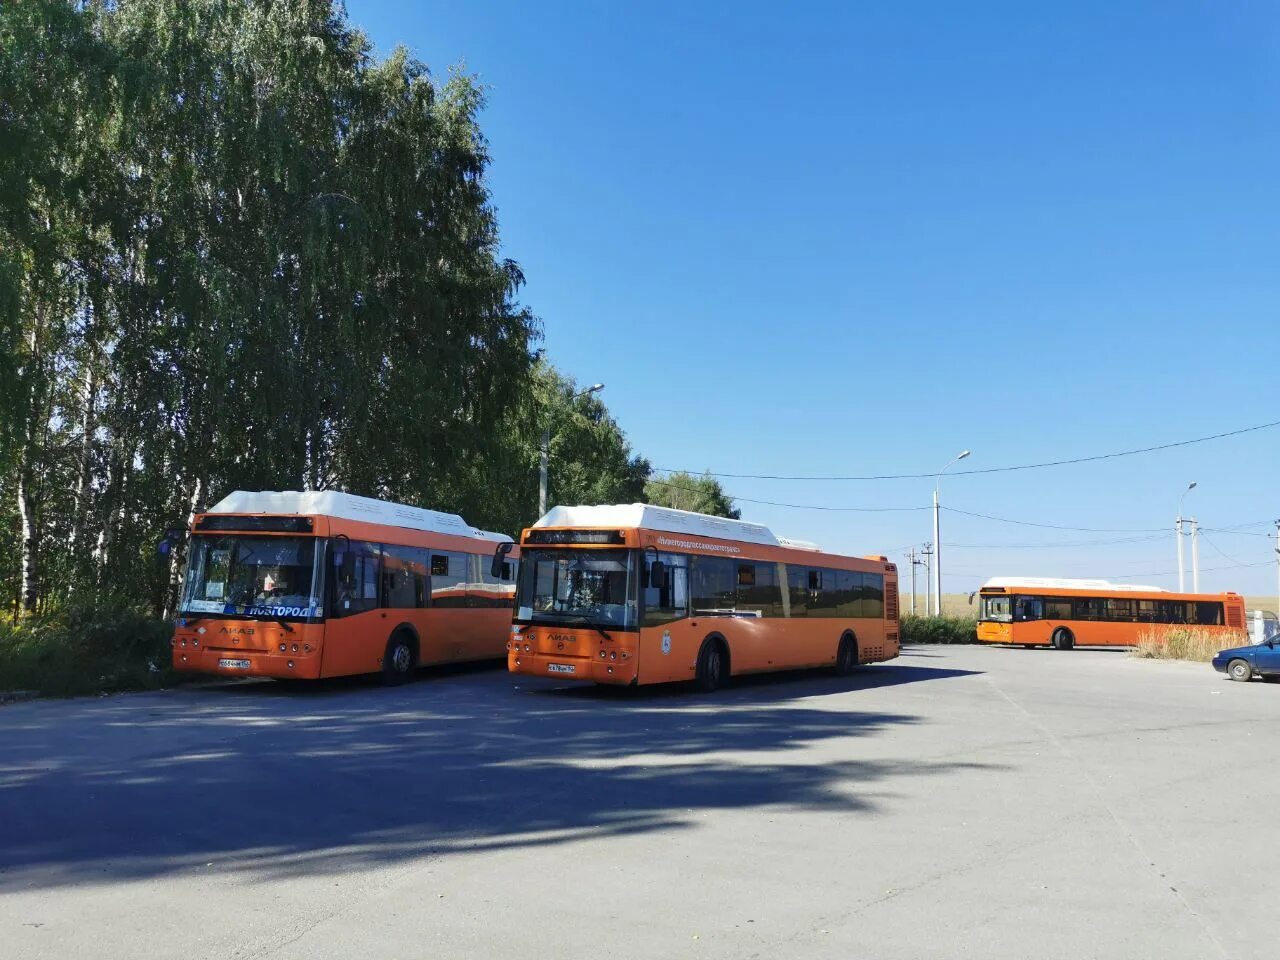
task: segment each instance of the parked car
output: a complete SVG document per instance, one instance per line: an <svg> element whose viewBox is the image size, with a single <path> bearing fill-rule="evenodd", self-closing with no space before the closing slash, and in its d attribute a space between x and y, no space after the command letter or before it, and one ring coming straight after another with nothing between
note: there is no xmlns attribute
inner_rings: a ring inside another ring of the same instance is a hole
<svg viewBox="0 0 1280 960"><path fill-rule="evenodd" d="M1256 676L1269 681L1280 680L1280 640L1273 639L1265 642L1246 646L1230 648L1219 651L1212 660L1213 667L1218 671L1237 681L1247 681Z"/></svg>

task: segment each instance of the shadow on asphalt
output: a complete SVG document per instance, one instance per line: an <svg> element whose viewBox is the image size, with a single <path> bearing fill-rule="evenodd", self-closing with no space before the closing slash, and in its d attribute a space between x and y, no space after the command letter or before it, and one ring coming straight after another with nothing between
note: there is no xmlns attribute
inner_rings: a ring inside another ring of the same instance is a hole
<svg viewBox="0 0 1280 960"><path fill-rule="evenodd" d="M713 695L697 695L688 685L634 690L531 683L473 667L427 670L417 683L385 690L365 681L334 681L302 686L251 682L201 686L160 694L23 705L0 714L0 891L161 876L180 871L214 871L257 878L390 866L406 858L563 843L593 837L696 828L695 811L772 807L870 814L886 780L941 774L985 764L861 758L858 741L919 720L912 714L858 710L855 691L965 677L975 672L898 662L863 669L848 679L812 672L746 678ZM838 739L838 750L805 756L805 747Z"/></svg>

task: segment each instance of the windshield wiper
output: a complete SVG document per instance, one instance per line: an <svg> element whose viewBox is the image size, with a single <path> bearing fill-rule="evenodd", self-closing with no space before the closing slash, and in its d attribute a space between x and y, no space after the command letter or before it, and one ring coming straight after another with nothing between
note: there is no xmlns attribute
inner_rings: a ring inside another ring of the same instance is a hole
<svg viewBox="0 0 1280 960"><path fill-rule="evenodd" d="M612 640L611 636L600 626L590 621L590 618L583 614L562 613L558 615L563 618L573 618L597 631L607 640Z"/></svg>

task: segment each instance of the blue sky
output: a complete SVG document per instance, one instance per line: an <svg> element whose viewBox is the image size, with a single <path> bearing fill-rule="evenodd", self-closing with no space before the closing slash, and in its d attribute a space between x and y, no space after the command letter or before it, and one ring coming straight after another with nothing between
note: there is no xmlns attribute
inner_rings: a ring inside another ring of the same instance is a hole
<svg viewBox="0 0 1280 960"><path fill-rule="evenodd" d="M490 182L506 249L528 275L524 299L544 321L548 354L570 376L607 383L604 398L637 449L657 466L756 474L860 475L932 472L965 447L973 468L1061 459L1158 444L1278 420L1280 195L1280 8L1261 3L538 4L348 1L349 14L383 52L402 42L440 76L459 63L490 87L483 123L493 154ZM1176 584L1173 526L1179 492L1196 479L1186 507L1207 528L1250 527L1206 534L1201 546L1202 589L1276 593L1270 521L1279 516L1280 428L1170 451L1074 467L943 479L943 504L969 511L1068 527L1152 529L1150 534L1070 532L944 515L945 590L972 590L989 575L1099 576L1169 586ZM902 554L931 536L928 510L857 514L742 504L744 516L842 552ZM845 507L928 507L933 481L813 482L724 479L740 498Z"/></svg>

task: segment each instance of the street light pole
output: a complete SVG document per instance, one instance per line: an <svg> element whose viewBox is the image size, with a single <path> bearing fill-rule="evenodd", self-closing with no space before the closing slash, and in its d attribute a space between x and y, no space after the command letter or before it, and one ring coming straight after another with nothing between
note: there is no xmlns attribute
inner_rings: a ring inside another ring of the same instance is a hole
<svg viewBox="0 0 1280 960"><path fill-rule="evenodd" d="M1182 513L1183 503L1187 494L1197 486L1197 482L1192 481L1183 492L1179 500L1175 530L1176 534L1178 570L1178 588L1180 593L1185 591L1185 567L1183 541L1183 522Z"/></svg>
<svg viewBox="0 0 1280 960"><path fill-rule="evenodd" d="M1192 584L1193 592L1199 593L1200 589L1198 551L1199 529L1197 520L1193 516L1190 520L1191 553L1192 573Z"/></svg>
<svg viewBox="0 0 1280 960"><path fill-rule="evenodd" d="M548 479L549 447L551 432L549 418L543 431L540 449L539 498L539 517L544 516L547 511ZM570 402L580 397L599 392L604 389L604 383L596 383L586 389L573 394L570 398Z"/></svg>
<svg viewBox="0 0 1280 960"><path fill-rule="evenodd" d="M945 465L935 476L935 489L933 495L933 539L934 547L933 580L934 605L932 612L936 617L942 614L941 558L940 511L939 500L940 477L949 467L971 455L971 451L964 450Z"/></svg>

